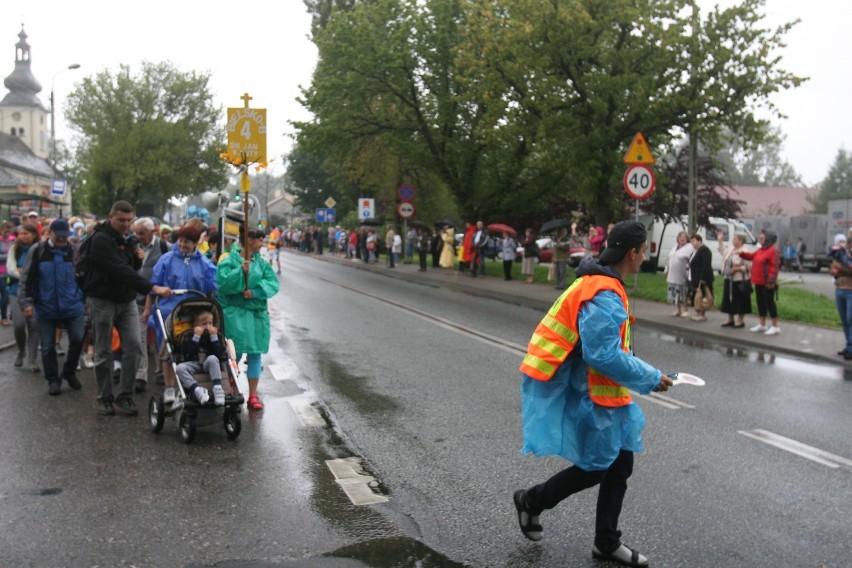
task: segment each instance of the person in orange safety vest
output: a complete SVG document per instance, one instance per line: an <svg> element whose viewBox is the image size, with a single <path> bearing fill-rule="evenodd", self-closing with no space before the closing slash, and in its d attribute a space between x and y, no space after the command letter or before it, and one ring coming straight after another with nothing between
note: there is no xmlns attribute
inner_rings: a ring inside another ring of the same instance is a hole
<svg viewBox="0 0 852 568"><path fill-rule="evenodd" d="M558 455L574 463L543 483L514 492L514 499L521 531L530 540L537 541L543 538L539 515L573 494L599 484L595 538L592 552L594 558L613 561L629 566L647 566L649 559L621 542L618 520L626 490L626 482L632 472L635 452L642 452L641 433L645 420L642 410L631 400L630 389L643 394L668 390L673 381L659 370L633 355L631 345L631 317L624 285L624 277L638 272L645 257L647 235L645 227L637 221L622 221L614 226L607 237L606 247L597 258L589 256L576 268L577 279L556 301L534 331L520 369L524 376L521 389L524 444L523 452L539 456Z"/></svg>

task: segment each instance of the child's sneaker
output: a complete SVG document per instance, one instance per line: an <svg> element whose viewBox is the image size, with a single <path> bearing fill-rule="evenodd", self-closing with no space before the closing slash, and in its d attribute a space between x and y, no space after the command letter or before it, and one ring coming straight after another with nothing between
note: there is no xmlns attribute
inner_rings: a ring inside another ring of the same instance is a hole
<svg viewBox="0 0 852 568"><path fill-rule="evenodd" d="M202 387L198 386L195 388L194 395L199 404L205 405L209 401L210 397L208 391Z"/></svg>
<svg viewBox="0 0 852 568"><path fill-rule="evenodd" d="M174 403L176 398L175 389L171 387L169 387L164 390L164 403L169 404Z"/></svg>
<svg viewBox="0 0 852 568"><path fill-rule="evenodd" d="M223 388L221 385L214 385L212 389L213 391L214 402L216 406L223 406L225 402L225 396Z"/></svg>

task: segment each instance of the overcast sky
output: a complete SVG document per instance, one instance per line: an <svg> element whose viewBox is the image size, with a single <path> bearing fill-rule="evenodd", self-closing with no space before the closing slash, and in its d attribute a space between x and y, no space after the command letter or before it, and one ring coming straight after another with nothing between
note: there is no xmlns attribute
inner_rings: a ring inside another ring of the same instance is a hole
<svg viewBox="0 0 852 568"><path fill-rule="evenodd" d="M267 109L268 157L279 156L291 147L289 121L309 118L296 100L300 86L308 86L316 59L316 50L308 38L310 21L301 0L263 0L249 4L187 0L154 0L133 4L87 0L44 0L24 4L17 15L8 7L0 28L0 76L7 77L14 68L15 43L23 22L32 49L32 71L42 85L41 99L47 107L52 81L58 108L80 78L127 62L137 71L140 61L172 61L179 69L211 72L215 102L225 107L243 106L240 96L246 91L252 96L251 107ZM788 35L788 46L783 53L783 68L811 79L796 90L777 94L773 100L789 118L778 123L787 137L783 152L808 185L823 180L840 147L852 150L852 120L849 113L852 83L848 62L852 41L847 29L852 19L852 3L845 0L766 0L766 12L772 25L798 18L803 21ZM70 136L60 113L56 114L58 138ZM82 68L55 75L72 63L79 63ZM717 3L713 0L698 0L706 9ZM731 0L720 0L721 5L731 5Z"/></svg>

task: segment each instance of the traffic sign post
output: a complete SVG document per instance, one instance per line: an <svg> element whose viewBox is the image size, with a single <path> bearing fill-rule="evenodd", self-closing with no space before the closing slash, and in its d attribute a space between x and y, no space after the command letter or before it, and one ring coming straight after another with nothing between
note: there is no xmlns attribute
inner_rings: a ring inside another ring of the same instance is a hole
<svg viewBox="0 0 852 568"><path fill-rule="evenodd" d="M637 199L644 199L650 196L654 191L656 182L654 174L650 167L644 164L634 164L627 168L623 179L624 187L628 195Z"/></svg>
<svg viewBox="0 0 852 568"><path fill-rule="evenodd" d="M398 189L398 194L401 201L406 202L410 202L415 196L415 190L413 186L407 183L402 185Z"/></svg>
<svg viewBox="0 0 852 568"><path fill-rule="evenodd" d="M415 208L413 204L409 202L403 202L398 205L397 211L400 217L405 220L409 219L413 216L415 212Z"/></svg>
<svg viewBox="0 0 852 568"><path fill-rule="evenodd" d="M362 220L374 218L375 214L375 198L359 198L359 220Z"/></svg>
<svg viewBox="0 0 852 568"><path fill-rule="evenodd" d="M623 159L624 163L631 164L655 164L655 160L642 133L641 132L637 132Z"/></svg>
<svg viewBox="0 0 852 568"><path fill-rule="evenodd" d="M60 197L64 197L66 192L67 184L66 179L54 179L52 183L52 195Z"/></svg>

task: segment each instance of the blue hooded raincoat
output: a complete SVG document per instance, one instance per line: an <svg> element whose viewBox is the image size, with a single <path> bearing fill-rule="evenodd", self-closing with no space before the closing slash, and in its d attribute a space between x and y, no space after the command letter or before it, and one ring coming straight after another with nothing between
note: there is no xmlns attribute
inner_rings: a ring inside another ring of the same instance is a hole
<svg viewBox="0 0 852 568"><path fill-rule="evenodd" d="M621 348L620 327L629 317L619 296L614 292L606 290L581 306L578 320L580 344L560 367L550 381L539 381L524 375L521 390L524 445L522 452L541 456L554 455L563 457L584 470L603 470L609 467L622 449L634 452L642 452L641 435L645 420L642 410L635 402L619 407L606 407L595 404L589 396L587 368L591 366L619 384L642 394L648 394L661 381L661 372ZM593 257L586 257L577 268L577 276L603 274L621 280L620 276L611 267L600 265Z"/></svg>
<svg viewBox="0 0 852 568"><path fill-rule="evenodd" d="M174 249L161 256L155 265L151 281L155 285L165 286L174 289L191 289L200 291L209 296L217 292L216 267L207 257L197 250L188 256L184 256L180 249ZM164 320L169 316L177 303L185 298L185 296L173 296L159 299L159 307ZM148 325L156 329L158 345L162 339L160 327L156 319L156 314L152 312L148 320Z"/></svg>

